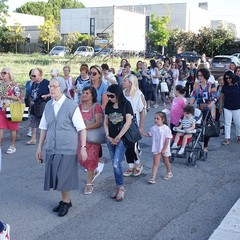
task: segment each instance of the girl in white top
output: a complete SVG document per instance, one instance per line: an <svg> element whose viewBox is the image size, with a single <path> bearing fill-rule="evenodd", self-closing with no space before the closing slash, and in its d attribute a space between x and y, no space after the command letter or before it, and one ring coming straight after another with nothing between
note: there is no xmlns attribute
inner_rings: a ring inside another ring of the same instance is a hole
<svg viewBox="0 0 240 240"><path fill-rule="evenodd" d="M152 184L156 183L156 177L160 161L161 156L162 158L167 170L167 174L165 175L164 179L167 180L171 179L173 176L171 169L171 165L169 160L169 156L171 156L170 147L170 141L172 137L171 131L167 124L167 117L165 113L163 112L157 112L155 115L154 119L155 121L155 125L151 128L149 132L143 132L142 134L143 136L152 137L152 146L153 160L152 175L148 182Z"/></svg>
<svg viewBox="0 0 240 240"><path fill-rule="evenodd" d="M143 132L144 126L146 103L143 93L139 90L138 84L138 80L136 76L132 74L131 74L124 76L123 82L122 84L124 89L123 93L127 100L131 103L134 115L136 116L137 122L140 132ZM124 176L138 176L142 173L143 166L140 162L140 158L141 152L140 146L138 142L134 143L132 146L126 150L125 154L128 165L128 169L124 172Z"/></svg>

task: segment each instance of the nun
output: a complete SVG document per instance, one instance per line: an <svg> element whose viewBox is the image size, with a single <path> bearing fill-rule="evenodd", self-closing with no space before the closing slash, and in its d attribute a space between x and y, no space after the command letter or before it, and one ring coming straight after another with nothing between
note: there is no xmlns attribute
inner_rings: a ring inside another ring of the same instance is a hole
<svg viewBox="0 0 240 240"><path fill-rule="evenodd" d="M56 190L61 192L61 199L56 207L53 208L53 212L57 212L59 217L64 217L72 206L70 194L70 190L78 190L79 188L78 157L77 159L78 137L81 141L81 145L80 154L83 161L86 161L87 157L86 146L86 128L78 105L68 96L66 83L62 77L54 77L49 84L49 89L51 100L47 102L40 123L39 127L41 131L40 134L40 138L36 154L36 158L38 162L43 162L43 144L44 146L46 155L44 190L48 191L51 189Z"/></svg>

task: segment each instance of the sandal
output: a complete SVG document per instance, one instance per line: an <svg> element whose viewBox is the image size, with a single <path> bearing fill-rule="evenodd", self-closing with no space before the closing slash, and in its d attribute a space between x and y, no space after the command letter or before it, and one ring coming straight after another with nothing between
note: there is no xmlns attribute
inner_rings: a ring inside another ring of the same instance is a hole
<svg viewBox="0 0 240 240"><path fill-rule="evenodd" d="M116 201L119 201L117 202L122 201L123 201L125 197L125 189L122 187L118 189L118 192L116 196Z"/></svg>
<svg viewBox="0 0 240 240"><path fill-rule="evenodd" d="M115 199L116 199L118 193L118 189L116 189L110 196L110 198Z"/></svg>
<svg viewBox="0 0 240 240"><path fill-rule="evenodd" d="M8 154L11 154L16 152L16 147L11 146L7 149L6 153Z"/></svg>
<svg viewBox="0 0 240 240"><path fill-rule="evenodd" d="M155 178L153 177L151 177L148 181L148 183L153 184L157 183L156 182Z"/></svg>
<svg viewBox="0 0 240 240"><path fill-rule="evenodd" d="M172 172L168 172L164 177L164 180L170 180L173 176Z"/></svg>
<svg viewBox="0 0 240 240"><path fill-rule="evenodd" d="M92 193L94 189L94 188L93 184L86 184L86 186L84 190L84 195L88 195L92 194Z"/></svg>
<svg viewBox="0 0 240 240"><path fill-rule="evenodd" d="M133 172L133 176L139 176L141 174L143 169L143 165L141 163L140 167L136 167Z"/></svg>
<svg viewBox="0 0 240 240"><path fill-rule="evenodd" d="M230 144L230 139L225 139L222 143L222 145L226 145Z"/></svg>
<svg viewBox="0 0 240 240"><path fill-rule="evenodd" d="M36 140L29 140L31 141L27 141L26 144L27 145L36 145Z"/></svg>
<svg viewBox="0 0 240 240"><path fill-rule="evenodd" d="M128 177L134 175L133 172L134 172L133 169L128 169L122 174L126 177Z"/></svg>

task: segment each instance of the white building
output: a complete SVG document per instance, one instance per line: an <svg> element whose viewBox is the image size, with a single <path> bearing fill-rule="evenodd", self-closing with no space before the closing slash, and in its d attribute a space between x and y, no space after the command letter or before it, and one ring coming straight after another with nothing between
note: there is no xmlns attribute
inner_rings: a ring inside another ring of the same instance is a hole
<svg viewBox="0 0 240 240"><path fill-rule="evenodd" d="M44 17L40 16L36 16L27 14L24 14L12 12L13 13L8 13L9 15L10 16L6 17L6 26L14 26L15 23L19 23L25 30L24 35L31 38L31 42L36 43L38 42L39 31L39 27L43 25L44 25Z"/></svg>
<svg viewBox="0 0 240 240"><path fill-rule="evenodd" d="M146 15L146 30L150 29L149 28L149 24L152 13L153 14L160 17L165 16L170 16L170 27L173 28L179 27L181 29L185 31L190 31L197 32L201 27L206 26L210 27L210 18L207 10L199 7L194 7L187 3L174 3L172 4L159 4L145 5L123 6L124 9L131 11L144 12ZM68 34L75 31L92 35L96 36L100 33L102 33L105 29L105 33L111 33L112 29L113 19L113 7L91 7L93 8L70 9L61 9L61 23L60 30L62 35Z"/></svg>

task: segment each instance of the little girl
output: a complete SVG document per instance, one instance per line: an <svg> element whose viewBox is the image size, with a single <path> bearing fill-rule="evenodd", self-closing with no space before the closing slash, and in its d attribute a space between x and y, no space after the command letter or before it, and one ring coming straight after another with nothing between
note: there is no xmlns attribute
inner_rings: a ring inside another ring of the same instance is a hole
<svg viewBox="0 0 240 240"><path fill-rule="evenodd" d="M164 178L166 180L172 179L173 175L171 171L171 165L169 160L169 156L171 156L170 147L170 140L172 137L171 131L167 124L167 117L165 113L163 112L157 112L155 115L154 119L155 121L155 125L151 128L149 132L145 132L141 134L144 136L152 137L152 146L153 160L152 175L148 182L152 184L156 183L156 176L161 156L162 156L165 165L167 170L167 173Z"/></svg>

